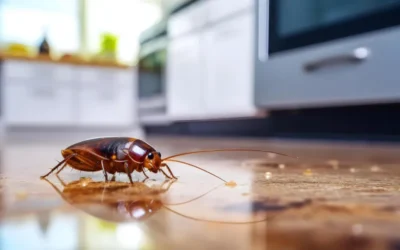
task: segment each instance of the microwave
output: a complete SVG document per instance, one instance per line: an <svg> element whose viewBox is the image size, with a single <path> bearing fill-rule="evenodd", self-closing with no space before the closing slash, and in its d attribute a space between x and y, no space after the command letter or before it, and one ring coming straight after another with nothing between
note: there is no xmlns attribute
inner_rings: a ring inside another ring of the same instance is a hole
<svg viewBox="0 0 400 250"><path fill-rule="evenodd" d="M168 40L167 35L167 27L166 23L164 20L154 25L142 33L139 40L138 67L137 69L138 79L139 118L142 124L164 123L167 122L166 109L166 81L165 74L166 62L167 44Z"/></svg>
<svg viewBox="0 0 400 250"><path fill-rule="evenodd" d="M400 48L400 0L303 0L299 1L287 0L256 0L257 6L255 27L256 33L255 76L255 102L258 107L270 110L351 105L359 105L394 102L400 101L400 86L397 82L400 76L397 66L400 62L400 58L397 53Z"/></svg>

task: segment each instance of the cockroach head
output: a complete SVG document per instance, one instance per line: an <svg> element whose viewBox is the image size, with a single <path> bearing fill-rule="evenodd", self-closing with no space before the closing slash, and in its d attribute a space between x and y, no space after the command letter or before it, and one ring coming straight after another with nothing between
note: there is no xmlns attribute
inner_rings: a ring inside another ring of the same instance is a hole
<svg viewBox="0 0 400 250"><path fill-rule="evenodd" d="M145 159L144 162L144 167L148 169L150 171L154 173L157 173L159 170L161 163L161 153L156 151L152 151L147 154Z"/></svg>

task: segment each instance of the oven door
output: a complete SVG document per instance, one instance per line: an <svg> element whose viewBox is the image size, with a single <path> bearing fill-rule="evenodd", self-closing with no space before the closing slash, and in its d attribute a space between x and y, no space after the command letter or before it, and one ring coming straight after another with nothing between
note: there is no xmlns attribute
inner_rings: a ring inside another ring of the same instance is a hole
<svg viewBox="0 0 400 250"><path fill-rule="evenodd" d="M287 0L257 0L258 4L257 21L257 46L258 51L256 58L255 98L256 104L259 108L276 109L338 106L371 104L375 103L396 102L400 100L400 86L397 82L400 77L398 67L400 60L397 52L400 39L400 0L304 0L299 1Z"/></svg>
<svg viewBox="0 0 400 250"><path fill-rule="evenodd" d="M400 0L303 0L299 1L287 0L269 0L269 54L271 55L293 49L296 49L325 42L365 33L393 26L400 25Z"/></svg>

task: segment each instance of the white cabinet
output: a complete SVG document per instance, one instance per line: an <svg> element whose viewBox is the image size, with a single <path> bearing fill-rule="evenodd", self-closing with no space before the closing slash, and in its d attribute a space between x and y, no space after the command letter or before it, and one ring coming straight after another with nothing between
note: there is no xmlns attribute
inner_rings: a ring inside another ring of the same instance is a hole
<svg viewBox="0 0 400 250"><path fill-rule="evenodd" d="M50 80L55 71L52 65L47 64L35 63L6 60L4 63L2 83L2 104L4 120L7 125L68 125L72 124L77 110L73 106L74 100L74 93L69 81L67 85L62 85Z"/></svg>
<svg viewBox="0 0 400 250"><path fill-rule="evenodd" d="M221 21L223 19L228 19L231 17L236 18L232 16L235 15L250 11L252 11L254 7L255 1L253 0L208 0L207 5L208 3L208 20L213 23Z"/></svg>
<svg viewBox="0 0 400 250"><path fill-rule="evenodd" d="M250 12L221 23L209 29L206 34L207 40L206 46L207 58L206 65L207 71L205 84L206 88L204 94L206 100L208 112L210 114L229 115L244 114L255 111L253 100L253 35L253 20Z"/></svg>
<svg viewBox="0 0 400 250"><path fill-rule="evenodd" d="M5 126L62 126L85 127L124 127L135 126L138 119L135 79L134 71L117 68L102 68L98 66L94 67L81 65L82 66L53 63L44 63L16 60L5 60L2 66L1 97L2 103L2 116Z"/></svg>
<svg viewBox="0 0 400 250"><path fill-rule="evenodd" d="M133 124L133 119L135 116L135 110L133 86L134 82L132 77L133 72L126 72L125 70L103 69L101 73L98 73L98 68L84 68L80 70L80 90L78 94L79 100L79 116L78 123L82 125L95 126L128 126Z"/></svg>
<svg viewBox="0 0 400 250"><path fill-rule="evenodd" d="M167 65L167 78L168 114L172 120L203 119L253 116L258 113L254 103L254 38L255 34L254 15L254 5L252 0L209 0L193 6L172 16L168 26L170 39L170 44L168 48Z"/></svg>
<svg viewBox="0 0 400 250"><path fill-rule="evenodd" d="M71 89L72 88L51 86L47 84L42 84L38 82L33 82L19 83L15 82L14 84L5 86L4 91L4 101L5 105L4 114L7 125L69 125L73 123L74 114L76 111L73 107L73 93Z"/></svg>
<svg viewBox="0 0 400 250"><path fill-rule="evenodd" d="M208 19L209 5L209 1L200 1L191 5L181 12L173 15L169 18L168 25L168 34L170 38L174 38L186 34L204 27Z"/></svg>
<svg viewBox="0 0 400 250"><path fill-rule="evenodd" d="M194 33L184 37L171 41L168 48L167 71L167 110L169 116L173 118L182 118L195 116L206 113L204 98L204 82L205 78L204 57L204 52L201 46L203 37L202 39L201 33Z"/></svg>

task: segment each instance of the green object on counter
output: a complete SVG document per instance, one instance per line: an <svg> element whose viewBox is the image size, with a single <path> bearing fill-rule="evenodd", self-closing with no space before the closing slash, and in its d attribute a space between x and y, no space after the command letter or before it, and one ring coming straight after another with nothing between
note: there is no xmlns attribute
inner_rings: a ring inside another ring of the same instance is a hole
<svg viewBox="0 0 400 250"><path fill-rule="evenodd" d="M112 55L116 54L117 50L118 42L118 37L110 33L104 33L101 37L101 46L100 44L102 54L112 54Z"/></svg>

